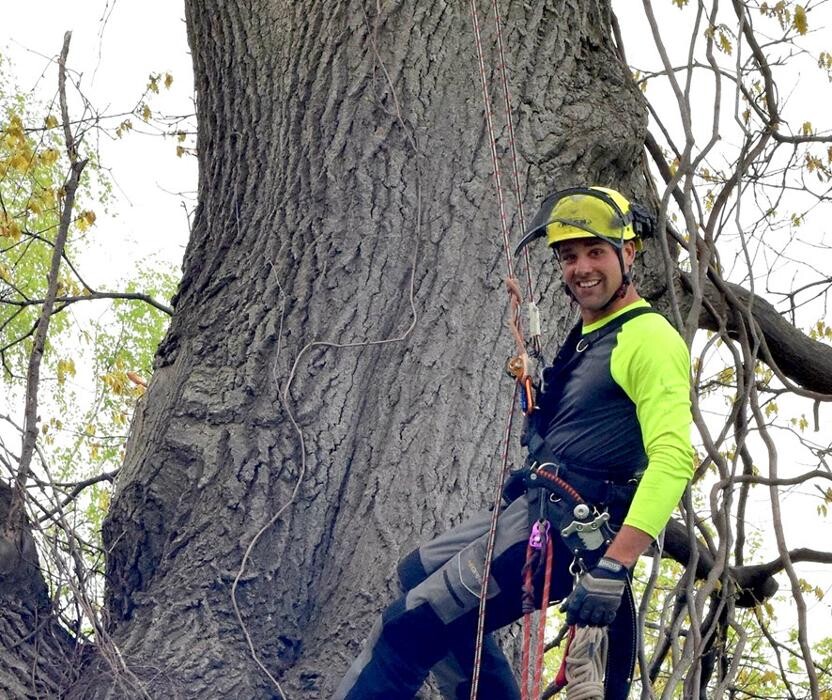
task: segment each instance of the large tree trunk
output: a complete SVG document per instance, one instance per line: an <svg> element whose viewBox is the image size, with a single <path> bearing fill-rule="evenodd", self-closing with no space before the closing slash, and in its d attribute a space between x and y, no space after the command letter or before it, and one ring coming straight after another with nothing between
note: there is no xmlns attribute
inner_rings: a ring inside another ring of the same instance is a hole
<svg viewBox="0 0 832 700"><path fill-rule="evenodd" d="M512 388L501 367L512 346L505 328L504 265L471 21L464 3L390 3L330 2L186 2L199 120L199 203L171 329L157 356L157 368L133 432L106 526L108 599L114 638L128 664L153 695L176 694L186 697L272 697L278 691L253 658L245 633L260 660L291 698L325 698L359 646L372 618L395 591L394 564L406 550L484 504L496 481L501 438ZM510 3L505 24L524 200L529 209L550 189L585 183L613 184L631 192L643 189L639 169L646 117L639 95L618 63L609 36L605 2ZM571 313L546 265L542 268L550 335L559 336ZM489 3L480 2L493 99L500 95ZM232 586L253 539L267 526L252 548L236 592L244 630L232 607ZM394 338L393 342L344 349L313 344Z"/></svg>
<svg viewBox="0 0 832 700"><path fill-rule="evenodd" d="M84 648L59 624L40 568L36 545L30 524L20 508L15 509L10 517L12 489L0 480L0 521L3 525L0 535L0 698L24 698L59 697L75 679Z"/></svg>

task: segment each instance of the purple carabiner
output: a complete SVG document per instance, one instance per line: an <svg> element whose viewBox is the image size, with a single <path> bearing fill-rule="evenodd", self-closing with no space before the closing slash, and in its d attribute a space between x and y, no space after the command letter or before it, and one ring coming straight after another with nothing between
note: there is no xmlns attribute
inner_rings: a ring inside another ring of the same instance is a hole
<svg viewBox="0 0 832 700"><path fill-rule="evenodd" d="M529 546L534 549L541 550L544 546L549 535L550 524L548 520L538 520L533 524L529 540Z"/></svg>

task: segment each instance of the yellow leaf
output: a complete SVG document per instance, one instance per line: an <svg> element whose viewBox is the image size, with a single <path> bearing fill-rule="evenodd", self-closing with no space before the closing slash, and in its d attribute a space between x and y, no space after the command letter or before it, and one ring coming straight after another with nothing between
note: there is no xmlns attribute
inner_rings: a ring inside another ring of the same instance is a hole
<svg viewBox="0 0 832 700"><path fill-rule="evenodd" d="M181 145L177 145L176 148L176 153L177 157L182 157L185 152L185 148Z"/></svg>
<svg viewBox="0 0 832 700"><path fill-rule="evenodd" d="M171 87L173 80L173 75L168 72L166 72L164 78L164 85L167 90Z"/></svg>
<svg viewBox="0 0 832 700"><path fill-rule="evenodd" d="M57 364L57 380L60 385L64 385L67 376L76 376L76 370L74 362L72 359L60 359Z"/></svg>
<svg viewBox="0 0 832 700"><path fill-rule="evenodd" d="M12 155L8 162L11 168L18 171L24 171L28 170L31 161L24 152L18 151Z"/></svg>
<svg viewBox="0 0 832 700"><path fill-rule="evenodd" d="M25 134L23 124L21 119L18 115L14 114L9 119L9 123L5 130L7 137L18 144L22 144L25 140Z"/></svg>
<svg viewBox="0 0 832 700"><path fill-rule="evenodd" d="M47 166L51 166L55 164L59 158L60 154L58 150L54 148L48 148L40 153L40 159L41 163Z"/></svg>
<svg viewBox="0 0 832 700"><path fill-rule="evenodd" d="M800 35L805 35L808 30L807 14L805 8L800 5L795 6L794 19L794 26Z"/></svg>
<svg viewBox="0 0 832 700"><path fill-rule="evenodd" d="M58 127L59 123L56 117L50 114L46 118L45 123L46 129L52 129Z"/></svg>
<svg viewBox="0 0 832 700"><path fill-rule="evenodd" d="M141 111L141 117L144 121L148 121L151 118L152 114L151 110L147 104L144 104Z"/></svg>
<svg viewBox="0 0 832 700"><path fill-rule="evenodd" d="M88 230L95 222L96 216L94 212L86 210L81 212L76 219L76 224L79 230L83 232Z"/></svg>
<svg viewBox="0 0 832 700"><path fill-rule="evenodd" d="M726 33L720 30L719 35L719 45L721 50L728 55L731 55L732 51L732 46L731 42Z"/></svg>
<svg viewBox="0 0 832 700"><path fill-rule="evenodd" d="M127 119L119 124L115 131L117 137L121 138L125 133L133 128L133 124L131 120Z"/></svg>
<svg viewBox="0 0 832 700"><path fill-rule="evenodd" d="M0 220L0 238L8 238L17 243L21 238L22 233L20 226L17 221L11 219L4 222Z"/></svg>
<svg viewBox="0 0 832 700"><path fill-rule="evenodd" d="M802 134L807 136L812 135L813 131L812 127L811 122L807 121L802 124L801 130Z"/></svg>
<svg viewBox="0 0 832 700"><path fill-rule="evenodd" d="M734 378L734 367L727 367L719 372L718 377L719 382L723 384L728 384L732 382Z"/></svg>

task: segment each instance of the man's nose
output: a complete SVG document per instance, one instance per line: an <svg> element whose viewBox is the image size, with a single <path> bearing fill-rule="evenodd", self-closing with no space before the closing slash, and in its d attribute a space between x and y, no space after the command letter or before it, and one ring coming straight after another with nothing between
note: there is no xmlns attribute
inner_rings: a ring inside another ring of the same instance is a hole
<svg viewBox="0 0 832 700"><path fill-rule="evenodd" d="M592 268L590 259L588 255L579 254L576 259L575 264L575 271L579 274L591 271Z"/></svg>

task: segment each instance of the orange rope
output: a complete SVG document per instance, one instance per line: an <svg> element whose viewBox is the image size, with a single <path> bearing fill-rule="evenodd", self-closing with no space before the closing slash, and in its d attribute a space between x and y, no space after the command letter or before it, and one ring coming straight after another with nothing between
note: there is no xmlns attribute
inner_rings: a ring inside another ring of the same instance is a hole
<svg viewBox="0 0 832 700"><path fill-rule="evenodd" d="M520 289L518 280L512 277L506 278L506 286L509 297L511 311L508 323L510 329L516 345L518 355L526 355L526 346L525 341L519 321L520 313L520 308L522 304L522 295Z"/></svg>

